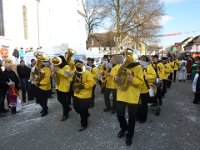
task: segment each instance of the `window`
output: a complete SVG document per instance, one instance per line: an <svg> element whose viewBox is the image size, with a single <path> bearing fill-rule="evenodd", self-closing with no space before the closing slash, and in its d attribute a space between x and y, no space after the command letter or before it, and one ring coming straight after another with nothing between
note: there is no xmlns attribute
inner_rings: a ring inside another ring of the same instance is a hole
<svg viewBox="0 0 200 150"><path fill-rule="evenodd" d="M2 0L0 0L0 36L4 36L4 24L3 11L3 7Z"/></svg>
<svg viewBox="0 0 200 150"><path fill-rule="evenodd" d="M28 27L27 14L27 7L25 6L23 6L23 18L24 32L24 39L26 39L27 41L28 37Z"/></svg>

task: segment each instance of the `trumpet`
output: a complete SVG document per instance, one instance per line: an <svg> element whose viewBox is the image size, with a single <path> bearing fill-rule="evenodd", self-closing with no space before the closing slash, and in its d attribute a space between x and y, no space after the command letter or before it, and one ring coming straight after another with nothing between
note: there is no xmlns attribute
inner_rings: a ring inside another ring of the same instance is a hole
<svg viewBox="0 0 200 150"><path fill-rule="evenodd" d="M81 63L76 63L75 66L75 72L73 82L73 89L75 93L79 93L83 88L84 90L84 86L82 82L82 76L85 71L85 66Z"/></svg>
<svg viewBox="0 0 200 150"><path fill-rule="evenodd" d="M56 83L59 83L59 79L57 74L58 66L62 63L62 59L61 58L57 56L58 57L54 57L50 59L51 65L52 63L54 68L53 69L53 73L52 74L54 79Z"/></svg>

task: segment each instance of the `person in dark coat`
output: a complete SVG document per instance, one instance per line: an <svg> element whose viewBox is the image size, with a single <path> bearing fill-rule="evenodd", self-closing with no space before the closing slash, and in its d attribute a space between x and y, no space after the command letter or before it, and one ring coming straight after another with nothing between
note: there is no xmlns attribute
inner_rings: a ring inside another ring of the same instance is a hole
<svg viewBox="0 0 200 150"><path fill-rule="evenodd" d="M18 64L19 56L19 52L17 48L15 48L12 54L13 57L14 55L15 59L15 64Z"/></svg>
<svg viewBox="0 0 200 150"><path fill-rule="evenodd" d="M31 100L31 99L30 95L31 97L30 90L30 85L28 81L29 81L31 69L27 66L25 65L25 61L23 60L21 60L20 63L21 64L17 66L17 72L19 76L21 86L22 94L22 101L25 102L26 102L26 93L28 93L28 99Z"/></svg>
<svg viewBox="0 0 200 150"><path fill-rule="evenodd" d="M0 116L3 116L6 111L7 113L7 111L4 107L4 103L7 90L6 78L4 72L1 67L2 67L2 62L0 59Z"/></svg>
<svg viewBox="0 0 200 150"><path fill-rule="evenodd" d="M192 86L192 91L193 91L195 96L194 97L193 103L195 104L199 104L200 102L200 65L196 67L197 69L196 70L196 74L193 81Z"/></svg>
<svg viewBox="0 0 200 150"><path fill-rule="evenodd" d="M17 97L19 94L18 95L19 87L19 80L16 74L12 69L12 65L11 62L6 62L5 65L5 70L4 72L5 76L5 80L7 84L7 96L8 104L11 109L11 113L14 114L16 113Z"/></svg>

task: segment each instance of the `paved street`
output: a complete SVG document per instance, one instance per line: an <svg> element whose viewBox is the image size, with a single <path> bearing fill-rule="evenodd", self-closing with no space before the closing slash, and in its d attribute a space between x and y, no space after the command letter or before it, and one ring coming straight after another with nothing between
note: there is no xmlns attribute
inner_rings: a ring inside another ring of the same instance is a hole
<svg viewBox="0 0 200 150"><path fill-rule="evenodd" d="M101 95L99 89L96 90L97 95L95 107L90 110L91 115L89 119L89 128L83 132L76 131L80 128L80 120L78 115L73 109L68 120L64 122L60 122L61 114L61 106L55 98L49 100L49 115L41 118L39 113L40 107L34 103L29 104L24 106L22 111L15 115L8 114L8 116L0 118L0 150L124 150L128 149L135 150L196 150L200 149L200 105L195 105L192 103L193 97L191 90L190 80L185 83L179 82L172 85L172 89L169 90L164 100L164 104L161 109L161 116L156 116L150 111L147 123L143 124L137 123L133 143L131 147L127 147L125 144L125 138L119 139L117 137L117 133L119 130L119 125L116 116L110 113L103 113L104 105L103 95Z"/></svg>

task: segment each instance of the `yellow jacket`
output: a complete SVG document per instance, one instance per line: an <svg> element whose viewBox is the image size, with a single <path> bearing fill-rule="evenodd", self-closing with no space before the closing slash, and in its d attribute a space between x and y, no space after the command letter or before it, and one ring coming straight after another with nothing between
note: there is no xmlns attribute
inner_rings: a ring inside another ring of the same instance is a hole
<svg viewBox="0 0 200 150"><path fill-rule="evenodd" d="M60 91L63 92L69 92L70 84L70 83L72 79L72 78L71 76L67 76L66 73L67 72L73 73L71 71L71 69L69 65L65 65L63 68L59 68L57 72L58 81L60 82L56 83L56 87L55 88Z"/></svg>
<svg viewBox="0 0 200 150"><path fill-rule="evenodd" d="M90 71L86 70L85 71L82 75L82 84L84 85L84 89L80 90L80 92L76 92L76 89L74 92L74 96L79 98L82 99L87 99L92 97L92 87L93 87L95 83L92 75Z"/></svg>
<svg viewBox="0 0 200 150"><path fill-rule="evenodd" d="M176 59L172 62L174 62L174 70L176 70L177 71L179 67L179 61L180 60Z"/></svg>
<svg viewBox="0 0 200 150"><path fill-rule="evenodd" d="M42 70L44 71L44 75L40 82L39 81L39 86L37 86L41 89L46 91L51 90L51 69L48 67L43 67Z"/></svg>
<svg viewBox="0 0 200 150"><path fill-rule="evenodd" d="M147 68L143 70L145 71L143 72L144 74L144 78L149 86L152 85L153 85L154 80L155 82L156 76L157 76L155 71L152 66L153 65L148 64ZM145 82L144 83L141 87L141 93L147 93L148 92L148 88Z"/></svg>
<svg viewBox="0 0 200 150"><path fill-rule="evenodd" d="M140 65L138 65L129 69L132 72L133 76L133 80L131 81L130 82L129 86L127 90L120 90L118 87L117 92L117 101L120 101L131 104L137 104L139 103L140 93L140 85L141 87L144 83L143 72L142 66Z"/></svg>
<svg viewBox="0 0 200 150"><path fill-rule="evenodd" d="M162 62L158 62L157 64L152 64L152 68L153 66L154 70L157 70L157 74L159 78L164 79L165 78L164 75L165 77L164 72L164 67Z"/></svg>
<svg viewBox="0 0 200 150"><path fill-rule="evenodd" d="M107 76L106 79L106 88L113 89L117 89L117 86L115 80L114 82L114 78L118 73L118 69L121 67L119 66L121 65L117 64L111 69L110 73L111 74Z"/></svg>
<svg viewBox="0 0 200 150"><path fill-rule="evenodd" d="M165 63L167 64L164 64L164 78L162 79L168 79L169 76L171 71L171 68L169 63Z"/></svg>
<svg viewBox="0 0 200 150"><path fill-rule="evenodd" d="M96 82L98 78L98 71L97 67L93 67L91 71L95 84L96 84Z"/></svg>

